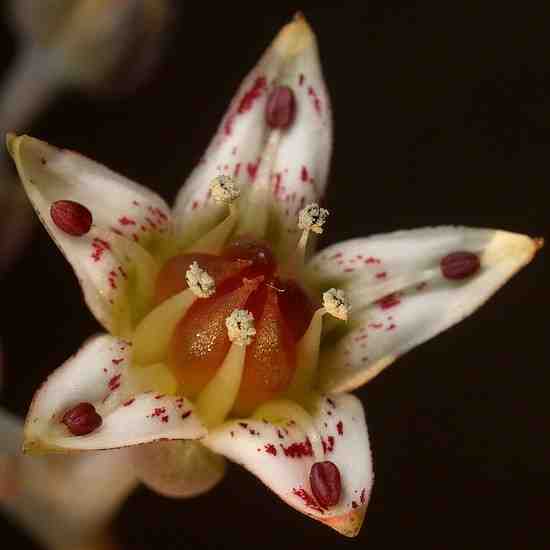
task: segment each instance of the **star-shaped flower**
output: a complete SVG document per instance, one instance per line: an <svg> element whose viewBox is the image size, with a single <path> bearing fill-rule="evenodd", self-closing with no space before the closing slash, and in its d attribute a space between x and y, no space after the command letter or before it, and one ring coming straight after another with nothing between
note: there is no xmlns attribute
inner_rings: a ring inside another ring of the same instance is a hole
<svg viewBox="0 0 550 550"><path fill-rule="evenodd" d="M248 468L291 506L349 536L358 534L374 482L367 429L361 402L347 392L363 385L403 353L468 316L532 257L540 243L525 236L495 230L458 227L427 228L356 239L333 245L308 259L311 241L329 225L328 211L318 205L326 186L332 139L330 102L322 77L314 34L301 16L286 26L243 82L206 153L179 194L173 212L159 196L85 158L28 137L9 137L8 144L27 192L42 221L75 270L89 308L108 332L87 342L81 351L56 371L37 392L27 418L25 447L30 451L68 451L135 446L134 463L144 481L164 494L193 495L211 488L223 475L224 456Z"/></svg>

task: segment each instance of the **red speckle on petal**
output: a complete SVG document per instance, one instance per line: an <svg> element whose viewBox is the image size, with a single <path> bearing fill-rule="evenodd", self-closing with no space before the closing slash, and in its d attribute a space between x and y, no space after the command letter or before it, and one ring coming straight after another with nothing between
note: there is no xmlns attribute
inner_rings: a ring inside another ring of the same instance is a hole
<svg viewBox="0 0 550 550"><path fill-rule="evenodd" d="M337 424L336 428L339 435L343 435L343 425L342 421L339 421Z"/></svg>
<svg viewBox="0 0 550 550"><path fill-rule="evenodd" d="M83 205L74 201L64 200L60 200L53 203L50 208L50 215L55 225L64 232L72 236L82 236L89 232L92 224L92 213Z"/></svg>
<svg viewBox="0 0 550 550"><path fill-rule="evenodd" d="M188 418L191 415L192 411L190 410L186 412L181 415L181 418L184 419Z"/></svg>
<svg viewBox="0 0 550 550"><path fill-rule="evenodd" d="M93 251L91 257L95 262L100 261L103 254L106 250L111 250L110 244L106 241L102 239L98 238L94 238L91 244Z"/></svg>
<svg viewBox="0 0 550 550"><path fill-rule="evenodd" d="M116 359L112 359L112 363L115 365L119 365L123 360L124 362L124 358L120 358Z"/></svg>
<svg viewBox="0 0 550 550"><path fill-rule="evenodd" d="M119 374L110 379L108 383L108 386L111 391L114 391L120 387L120 383L121 375Z"/></svg>
<svg viewBox="0 0 550 550"><path fill-rule="evenodd" d="M306 490L302 488L293 488L293 494L300 498L306 505L308 507L320 513L324 513L324 510Z"/></svg>
<svg viewBox="0 0 550 550"><path fill-rule="evenodd" d="M302 86L304 82L304 80L305 78L303 73L302 72L299 76L299 85Z"/></svg>
<svg viewBox="0 0 550 550"><path fill-rule="evenodd" d="M255 162L257 163L248 163L247 166L247 170L249 177L253 180L254 180L257 174L258 167L259 165L259 161Z"/></svg>
<svg viewBox="0 0 550 550"><path fill-rule="evenodd" d="M135 402L135 398L132 398L123 403L123 406L126 407L131 405Z"/></svg>
<svg viewBox="0 0 550 550"><path fill-rule="evenodd" d="M392 293L382 298L377 302L381 309L385 310L396 306L401 303L400 297L398 293Z"/></svg>
<svg viewBox="0 0 550 550"><path fill-rule="evenodd" d="M340 499L341 493L341 476L338 468L333 462L327 461L314 463L310 471L310 483L313 494L319 504L325 508L328 508L336 505Z"/></svg>
<svg viewBox="0 0 550 550"><path fill-rule="evenodd" d="M301 458L305 456L313 456L313 451L310 440L306 438L306 442L302 442L294 443L286 447L280 444L281 449L282 449L285 456L292 458Z"/></svg>
<svg viewBox="0 0 550 550"><path fill-rule="evenodd" d="M238 109L238 113L242 114L250 110L257 98L261 96L262 92L265 90L267 83L265 77L261 76L256 79L252 87L245 94L241 100Z"/></svg>
<svg viewBox="0 0 550 550"><path fill-rule="evenodd" d="M321 112L321 103L319 98L313 87L309 86L308 89L308 95L312 98L315 110L320 114Z"/></svg>
<svg viewBox="0 0 550 550"><path fill-rule="evenodd" d="M301 171L301 178L302 182L307 182L309 179L309 174L307 169L306 166L302 166Z"/></svg>
<svg viewBox="0 0 550 550"><path fill-rule="evenodd" d="M269 444L265 445L265 450L267 453L272 455L275 456L277 455L277 451L275 446L272 444Z"/></svg>
<svg viewBox="0 0 550 550"><path fill-rule="evenodd" d="M379 279L385 279L387 276L387 272L380 272L376 274L376 278Z"/></svg>
<svg viewBox="0 0 550 550"><path fill-rule="evenodd" d="M91 403L83 402L67 410L64 414L61 422L65 424L72 435L79 436L86 435L94 431L102 425L102 418L97 412L94 406Z"/></svg>
<svg viewBox="0 0 550 550"><path fill-rule="evenodd" d="M134 221L133 219L126 217L128 216L124 216L118 219L120 224L125 226L128 225L136 225L135 219Z"/></svg>

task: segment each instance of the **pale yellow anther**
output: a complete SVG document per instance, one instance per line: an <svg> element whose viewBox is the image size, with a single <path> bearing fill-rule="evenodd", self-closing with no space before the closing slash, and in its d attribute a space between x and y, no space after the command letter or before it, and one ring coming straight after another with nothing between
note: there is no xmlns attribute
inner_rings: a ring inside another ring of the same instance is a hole
<svg viewBox="0 0 550 550"><path fill-rule="evenodd" d="M299 228L307 231L311 231L318 234L323 233L323 227L329 214L328 210L322 208L316 203L311 203L305 207L299 212L298 223Z"/></svg>
<svg viewBox="0 0 550 550"><path fill-rule="evenodd" d="M196 261L191 264L186 273L185 277L190 290L199 298L207 298L211 296L215 293L215 281L207 272L207 271L201 268Z"/></svg>
<svg viewBox="0 0 550 550"><path fill-rule="evenodd" d="M327 313L338 319L347 321L350 309L345 293L339 289L332 288L323 293L323 306Z"/></svg>
<svg viewBox="0 0 550 550"><path fill-rule="evenodd" d="M226 325L230 341L236 344L244 347L249 345L256 333L256 329L254 327L254 317L249 311L241 309L237 309L232 312L230 316L226 318Z"/></svg>
<svg viewBox="0 0 550 550"><path fill-rule="evenodd" d="M219 175L210 183L210 188L213 200L219 203L228 205L235 201L240 195L240 190L237 181L232 177L225 175Z"/></svg>

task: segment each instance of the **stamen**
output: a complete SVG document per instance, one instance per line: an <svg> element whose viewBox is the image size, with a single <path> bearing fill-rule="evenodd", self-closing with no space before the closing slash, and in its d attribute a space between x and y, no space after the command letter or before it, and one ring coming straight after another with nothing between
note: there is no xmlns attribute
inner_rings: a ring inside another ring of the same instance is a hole
<svg viewBox="0 0 550 550"><path fill-rule="evenodd" d="M287 396L292 399L298 400L303 399L312 388L319 358L319 352L322 330L322 319L326 312L338 319L347 321L350 309L344 291L332 288L323 294L323 307L318 309L313 316L306 332L297 344L296 351L296 368L293 379L287 391Z"/></svg>
<svg viewBox="0 0 550 550"><path fill-rule="evenodd" d="M223 422L233 408L240 389L246 357L246 347L252 342L252 338L256 333L254 326L254 317L250 312L236 308L226 320L226 324L229 338L232 342L231 347L218 371L202 391L197 400L197 405L201 419L205 425L211 428Z"/></svg>
<svg viewBox="0 0 550 550"><path fill-rule="evenodd" d="M240 346L246 346L250 344L252 340L252 338L256 333L254 326L254 317L249 311L238 309L232 312L230 316L226 318L226 325L230 341Z"/></svg>
<svg viewBox="0 0 550 550"><path fill-rule="evenodd" d="M148 365L164 361L168 354L169 344L175 329L180 320L185 316L197 298L189 288L164 301L143 319L136 328L133 336L132 359L134 364L143 365Z"/></svg>
<svg viewBox="0 0 550 550"><path fill-rule="evenodd" d="M56 226L64 232L72 236L82 236L89 232L92 224L92 215L89 209L79 203L68 200L59 200L51 204L50 211L50 215Z"/></svg>
<svg viewBox="0 0 550 550"><path fill-rule="evenodd" d="M287 265L283 267L281 272L290 275L295 275L296 271L301 271L305 262L306 251L309 234L311 232L318 234L323 234L323 226L326 222L329 211L321 207L316 203L311 203L305 207L299 212L298 219L298 227L303 230L297 245L296 253L292 255Z"/></svg>
<svg viewBox="0 0 550 550"><path fill-rule="evenodd" d="M216 289L214 279L209 275L207 271L199 267L198 263L195 261L190 266L186 273L185 278L190 289L198 298L207 298L213 295Z"/></svg>
<svg viewBox="0 0 550 550"><path fill-rule="evenodd" d="M210 187L213 200L219 203L229 205L235 201L240 195L240 190L236 180L229 176L223 174L218 176L211 182Z"/></svg>
<svg viewBox="0 0 550 550"><path fill-rule="evenodd" d="M95 407L91 403L83 402L67 410L64 414L61 421L65 424L72 435L79 436L87 435L100 427L102 423L102 418L96 411Z"/></svg>
<svg viewBox="0 0 550 550"><path fill-rule="evenodd" d="M327 461L314 463L310 471L310 484L313 495L321 506L325 508L329 508L337 505L341 495L341 478L339 469L333 462Z"/></svg>
<svg viewBox="0 0 550 550"><path fill-rule="evenodd" d="M214 201L229 206L229 215L222 221L197 241L190 247L186 249L186 253L202 253L219 254L235 227L239 219L239 211L236 202L240 195L240 190L236 180L226 175L220 175L213 180L210 185L211 194Z"/></svg>
<svg viewBox="0 0 550 550"><path fill-rule="evenodd" d="M448 279L455 280L461 280L469 277L475 274L480 268L480 260L478 256L472 252L462 251L458 251L447 255L441 259L440 265L443 276Z"/></svg>
<svg viewBox="0 0 550 550"><path fill-rule="evenodd" d="M311 203L302 209L299 213L298 227L306 231L311 231L317 234L323 234L323 227L329 214L329 211L323 208L319 207L319 205L315 203Z"/></svg>
<svg viewBox="0 0 550 550"><path fill-rule="evenodd" d="M293 90L287 86L277 86L271 93L266 104L266 121L269 126L274 129L286 129L294 122L296 107L295 102L295 98Z"/></svg>
<svg viewBox="0 0 550 550"><path fill-rule="evenodd" d="M326 311L328 313L334 317L341 320L347 321L350 308L344 291L339 289L331 288L323 294L323 304Z"/></svg>

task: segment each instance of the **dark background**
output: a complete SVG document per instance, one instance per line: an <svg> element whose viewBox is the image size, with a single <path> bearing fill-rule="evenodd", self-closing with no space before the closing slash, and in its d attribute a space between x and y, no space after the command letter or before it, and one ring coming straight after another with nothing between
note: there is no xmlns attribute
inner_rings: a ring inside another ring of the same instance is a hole
<svg viewBox="0 0 550 550"><path fill-rule="evenodd" d="M486 2L471 8L460 2L431 2L405 9L383 0L358 3L338 2L339 8L321 8L278 1L265 8L239 3L184 2L173 41L155 78L132 97L121 100L95 100L76 92L64 95L31 126L32 134L60 146L75 149L153 188L170 201L207 144L236 87L280 27L301 7L318 34L325 73L335 112L335 145L328 205L332 212L326 244L350 237L407 228L445 224L495 227L548 238L548 195L550 131L550 8L541 3ZM225 480L209 494L189 501L172 501L140 488L115 520L115 534L125 549L244 547L248 548L398 548L408 544L433 549L548 547L548 511L550 498L548 316L548 249L544 251L472 318L414 350L357 393L366 406L375 464L376 480L365 524L358 538L351 541L291 510L244 470L232 464ZM77 349L84 338L99 329L83 303L73 273L42 228L37 227L32 241L2 284L2 332L7 362L5 407L23 416L38 383ZM0 541L13 537L12 548L35 548L29 539L0 518ZM4 26L0 30L0 60L5 68L15 50Z"/></svg>

